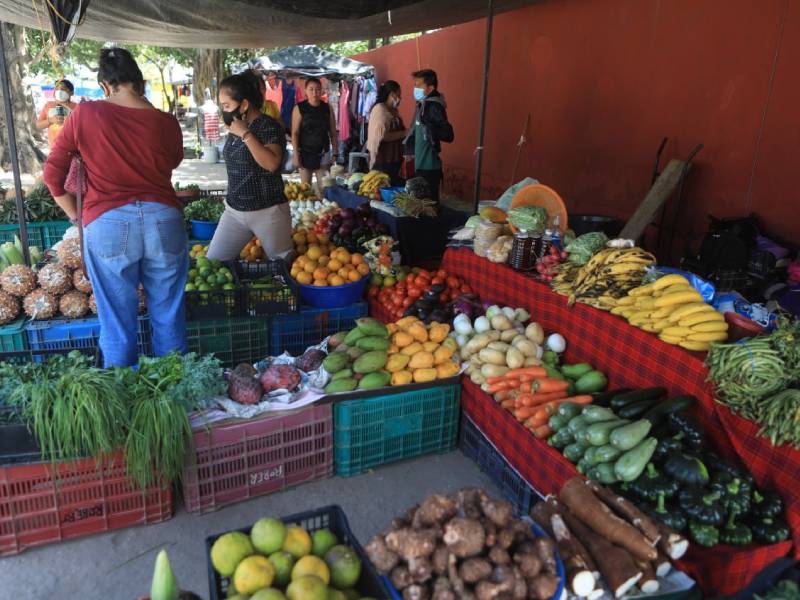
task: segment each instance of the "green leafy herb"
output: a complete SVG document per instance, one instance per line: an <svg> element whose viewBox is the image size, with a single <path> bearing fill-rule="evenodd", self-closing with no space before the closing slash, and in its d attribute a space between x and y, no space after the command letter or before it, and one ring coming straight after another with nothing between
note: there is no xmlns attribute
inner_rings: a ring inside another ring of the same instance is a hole
<svg viewBox="0 0 800 600"><path fill-rule="evenodd" d="M62 210L55 202L47 187L43 184L39 184L26 192L24 198L26 222L40 222L66 219ZM15 197L7 196L0 203L0 223L18 223L18 217Z"/></svg>
<svg viewBox="0 0 800 600"><path fill-rule="evenodd" d="M772 587L763 595L756 595L753 597L757 600L800 600L800 586L792 580L784 580L779 582Z"/></svg>
<svg viewBox="0 0 800 600"><path fill-rule="evenodd" d="M212 222L218 222L224 211L224 207L223 203L216 199L210 198L201 198L190 203L185 207L184 212L185 219L188 221L194 220Z"/></svg>

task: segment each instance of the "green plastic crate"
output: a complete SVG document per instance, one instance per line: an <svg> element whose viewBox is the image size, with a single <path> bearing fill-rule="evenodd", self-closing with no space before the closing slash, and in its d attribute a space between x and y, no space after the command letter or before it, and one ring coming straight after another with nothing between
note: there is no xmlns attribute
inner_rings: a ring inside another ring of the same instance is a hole
<svg viewBox="0 0 800 600"><path fill-rule="evenodd" d="M334 400L334 457L336 474L343 477L356 475L380 465L429 453L446 453L455 449L458 434L461 386L456 378L445 383L439 382L414 387L406 391L379 390L380 395L363 397L364 392L352 394L353 399Z"/></svg>
<svg viewBox="0 0 800 600"><path fill-rule="evenodd" d="M61 220L57 221L35 222L26 223L29 241L29 245L38 247L43 250L51 248L54 244L61 240L65 232L71 225L68 220ZM19 224L4 224L0 226L0 242L14 241L15 236L19 236Z"/></svg>
<svg viewBox="0 0 800 600"><path fill-rule="evenodd" d="M28 342L25 327L25 319L21 318L4 326L0 327L0 352L20 352L28 350Z"/></svg>

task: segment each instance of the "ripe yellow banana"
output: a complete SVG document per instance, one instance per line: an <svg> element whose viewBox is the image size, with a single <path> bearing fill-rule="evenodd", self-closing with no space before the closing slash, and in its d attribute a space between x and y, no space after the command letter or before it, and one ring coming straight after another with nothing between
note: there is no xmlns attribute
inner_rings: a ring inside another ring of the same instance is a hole
<svg viewBox="0 0 800 600"><path fill-rule="evenodd" d="M689 285L688 280L684 277L680 275L674 274L668 274L656 280L653 284L654 290L659 290L668 287L672 285L679 284Z"/></svg>
<svg viewBox="0 0 800 600"><path fill-rule="evenodd" d="M687 284L675 284L657 291L660 291L662 295L676 292L685 291L692 291L696 289Z"/></svg>
<svg viewBox="0 0 800 600"><path fill-rule="evenodd" d="M655 307L663 307L691 302L699 302L703 300L701 295L695 291L683 291L675 293L665 294L655 299Z"/></svg>
<svg viewBox="0 0 800 600"><path fill-rule="evenodd" d="M647 323L651 322L649 313L646 311L642 313L636 313L632 315L628 319L630 324L634 326L641 327Z"/></svg>
<svg viewBox="0 0 800 600"><path fill-rule="evenodd" d="M617 300L617 307L628 306L632 306L636 302L636 298L632 296L623 296Z"/></svg>
<svg viewBox="0 0 800 600"><path fill-rule="evenodd" d="M657 332L663 332L663 330L670 326L670 322L666 319L659 319L661 320L656 320L654 323L654 327Z"/></svg>
<svg viewBox="0 0 800 600"><path fill-rule="evenodd" d="M724 315L716 311L701 311L690 315L678 321L678 324L683 327L691 327L698 324L708 322L714 322L725 323Z"/></svg>
<svg viewBox="0 0 800 600"><path fill-rule="evenodd" d="M664 307L656 309L650 316L654 319L667 319L672 312L677 308L673 306L667 306L669 307Z"/></svg>
<svg viewBox="0 0 800 600"><path fill-rule="evenodd" d="M676 323L682 319L698 312L716 312L712 307L704 302L691 302L683 305L674 307L674 310L669 315L669 320Z"/></svg>
<svg viewBox="0 0 800 600"><path fill-rule="evenodd" d="M709 350L711 346L710 342L687 340L683 340L676 343L681 347L689 350L696 351L705 351Z"/></svg>
<svg viewBox="0 0 800 600"><path fill-rule="evenodd" d="M672 345L678 344L683 341L682 337L666 335L663 332L659 334L659 339L667 343L674 344Z"/></svg>
<svg viewBox="0 0 800 600"><path fill-rule="evenodd" d="M684 338L694 333L693 330L687 327L674 326L670 326L665 328L660 332L665 335Z"/></svg>
<svg viewBox="0 0 800 600"><path fill-rule="evenodd" d="M699 333L720 332L728 332L728 324L724 321L705 321L691 326L692 330Z"/></svg>
<svg viewBox="0 0 800 600"><path fill-rule="evenodd" d="M649 284L631 289L628 295L636 297L639 296L647 295L652 293L654 289L653 284Z"/></svg>
<svg viewBox="0 0 800 600"><path fill-rule="evenodd" d="M697 333L693 333L687 336L686 337L688 341L709 342L718 342L725 341L728 336L727 331L722 332L715 332Z"/></svg>
<svg viewBox="0 0 800 600"><path fill-rule="evenodd" d="M631 306L622 305L618 305L610 310L611 314L616 315L623 315L624 312L630 310Z"/></svg>
<svg viewBox="0 0 800 600"><path fill-rule="evenodd" d="M640 328L645 331L651 333L657 333L659 330L655 328L655 324L651 321L646 322L648 323L643 324Z"/></svg>

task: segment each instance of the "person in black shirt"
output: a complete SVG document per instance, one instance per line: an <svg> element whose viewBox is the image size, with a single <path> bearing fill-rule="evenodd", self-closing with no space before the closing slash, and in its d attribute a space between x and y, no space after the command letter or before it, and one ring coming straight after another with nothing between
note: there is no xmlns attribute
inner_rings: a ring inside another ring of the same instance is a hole
<svg viewBox="0 0 800 600"><path fill-rule="evenodd" d="M220 84L219 99L223 119L229 131L223 150L228 176L228 186L225 209L207 252L209 259L234 260L253 235L257 237L268 258L291 260L293 253L291 217L281 172L285 146L284 128L277 121L261 113L263 99L256 77L251 72L226 77Z"/></svg>
<svg viewBox="0 0 800 600"><path fill-rule="evenodd" d="M322 179L326 174L330 165L337 157L338 139L334 114L327 103L322 101L322 86L319 79L312 77L305 81L305 90L307 99L294 108L292 118L292 141L294 152L294 162L299 170L302 182L311 184L312 174L316 174L318 195L323 198Z"/></svg>

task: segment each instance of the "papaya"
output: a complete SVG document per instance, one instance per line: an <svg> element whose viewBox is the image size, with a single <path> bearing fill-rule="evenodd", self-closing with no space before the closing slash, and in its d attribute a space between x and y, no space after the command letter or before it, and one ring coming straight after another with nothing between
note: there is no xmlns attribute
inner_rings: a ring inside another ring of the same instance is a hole
<svg viewBox="0 0 800 600"><path fill-rule="evenodd" d="M401 349L401 353L410 356L412 356L425 350L420 342L415 342Z"/></svg>
<svg viewBox="0 0 800 600"><path fill-rule="evenodd" d="M406 370L402 370L393 373L391 377L391 386L407 385L413 382L413 375L411 371Z"/></svg>
<svg viewBox="0 0 800 600"><path fill-rule="evenodd" d="M333 374L345 369L349 362L349 358L346 352L335 352L328 355L323 361L322 365L326 371Z"/></svg>
<svg viewBox="0 0 800 600"><path fill-rule="evenodd" d="M389 348L391 342L387 338L376 336L367 336L359 339L356 343L357 348L368 351L375 350L385 350Z"/></svg>
<svg viewBox="0 0 800 600"><path fill-rule="evenodd" d="M437 379L442 379L452 377L458 374L460 370L459 365L452 361L448 361L437 365L436 369L437 375Z"/></svg>
<svg viewBox="0 0 800 600"><path fill-rule="evenodd" d="M388 358L386 351L380 350L367 352L355 360L353 367L354 372L365 374L374 372L384 368L387 362Z"/></svg>
<svg viewBox="0 0 800 600"><path fill-rule="evenodd" d="M347 392L356 389L358 382L355 378L343 378L342 379L332 380L324 389L324 391L329 394Z"/></svg>
<svg viewBox="0 0 800 600"><path fill-rule="evenodd" d="M386 366L386 370L392 373L405 369L408 365L412 357L402 354L390 354L388 358Z"/></svg>
<svg viewBox="0 0 800 600"><path fill-rule="evenodd" d="M376 319L369 317L365 317L356 320L357 329L365 336L377 336L387 338L389 334L387 327L381 322Z"/></svg>
<svg viewBox="0 0 800 600"><path fill-rule="evenodd" d="M356 342L361 338L368 335L358 328L355 328L348 333L344 340L344 344L348 346L355 346Z"/></svg>
<svg viewBox="0 0 800 600"><path fill-rule="evenodd" d="M377 371L365 375L360 381L358 385L358 389L373 389L383 387L388 385L391 379L391 374L384 371Z"/></svg>
<svg viewBox="0 0 800 600"><path fill-rule="evenodd" d="M413 371L413 378L414 382L419 383L429 382L435 380L437 377L437 370L434 368L421 368Z"/></svg>
<svg viewBox="0 0 800 600"><path fill-rule="evenodd" d="M417 353L412 356L408 366L413 370L417 369L432 368L434 365L434 357L432 353L424 351Z"/></svg>

